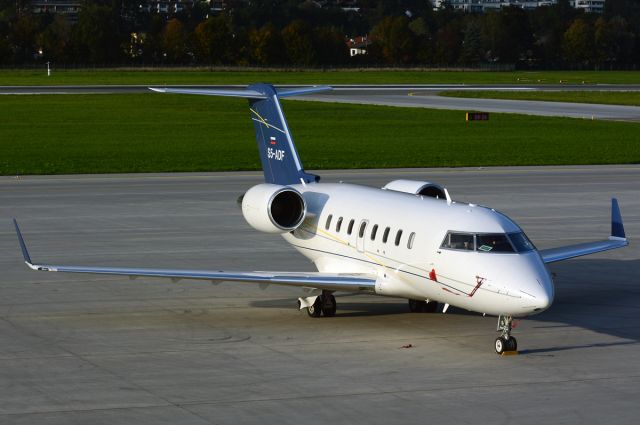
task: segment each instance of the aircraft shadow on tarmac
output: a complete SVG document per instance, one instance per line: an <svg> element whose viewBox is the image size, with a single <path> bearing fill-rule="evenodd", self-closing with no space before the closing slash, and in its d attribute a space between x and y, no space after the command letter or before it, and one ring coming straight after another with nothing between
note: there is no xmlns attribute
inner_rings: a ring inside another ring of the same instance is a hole
<svg viewBox="0 0 640 425"><path fill-rule="evenodd" d="M621 340L604 342L594 337L593 344L567 345L530 350L522 350L520 354L536 354L595 347L604 347L636 344L640 342L640 275L640 260L625 260L579 259L550 265L550 269L554 274L556 292L554 304L547 312L524 319L532 323L531 327L535 329L580 328L622 339ZM338 294L338 311L335 318L410 314L406 303L402 302L393 303L367 302L361 299L350 301L351 294ZM287 308L293 304L292 299L271 299L252 302L252 306L258 308ZM478 314L451 307L447 314L476 316Z"/></svg>

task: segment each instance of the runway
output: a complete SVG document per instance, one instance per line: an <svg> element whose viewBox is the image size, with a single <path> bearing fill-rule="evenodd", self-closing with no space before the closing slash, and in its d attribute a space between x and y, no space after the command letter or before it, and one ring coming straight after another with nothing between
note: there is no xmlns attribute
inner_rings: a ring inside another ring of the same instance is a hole
<svg viewBox="0 0 640 425"><path fill-rule="evenodd" d="M447 90L492 90L515 91L640 91L640 85L566 85L560 84L538 85L472 85L433 84L429 85L337 85L332 92L315 94L297 98L301 100L382 105L393 106L456 110L477 110L496 113L511 113L546 116L554 116L578 118L635 121L640 120L640 107L632 106L588 104L561 102L525 101L490 99L474 99L443 97L438 96L439 92ZM105 85L101 86L8 86L0 87L0 94L98 94L121 93L141 93L148 92L148 86L126 86ZM237 88L245 86L180 86L194 88Z"/></svg>
<svg viewBox="0 0 640 425"><path fill-rule="evenodd" d="M496 319L449 308L447 314L409 314L406 301L369 296L339 296L337 317L312 319L294 307L299 290L273 286L261 291L257 285L169 281L30 272L23 263L10 218L18 217L34 261L101 265L250 270L313 270L313 266L276 236L256 233L244 221L235 199L262 178L259 172L238 173L0 177L0 291L0 424L134 423L139 424L249 424L450 422L458 424L511 423L538 425L542 423L635 424L640 413L637 401L640 384L640 264L636 239L640 231L640 165L510 168L318 171L325 181L345 181L380 186L395 178L437 181L447 187L454 199L493 206L514 218L540 249L608 236L610 197L618 197L631 244L628 248L556 264L556 301L549 311L522 321L515 331L522 354L503 358L493 353Z"/></svg>

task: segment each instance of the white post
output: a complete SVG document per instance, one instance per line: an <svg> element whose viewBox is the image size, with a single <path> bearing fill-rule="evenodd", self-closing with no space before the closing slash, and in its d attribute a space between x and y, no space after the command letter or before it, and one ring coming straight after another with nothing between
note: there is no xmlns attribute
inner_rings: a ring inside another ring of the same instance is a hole
<svg viewBox="0 0 640 425"><path fill-rule="evenodd" d="M51 75L50 62L45 63L47 64L47 76L50 77Z"/></svg>

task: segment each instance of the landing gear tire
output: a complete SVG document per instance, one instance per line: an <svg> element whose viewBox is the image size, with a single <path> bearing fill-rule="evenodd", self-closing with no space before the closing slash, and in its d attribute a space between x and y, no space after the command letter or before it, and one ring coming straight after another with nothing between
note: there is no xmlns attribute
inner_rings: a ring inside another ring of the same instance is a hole
<svg viewBox="0 0 640 425"><path fill-rule="evenodd" d="M509 349L509 351L517 351L517 342L515 338L514 337L510 337L507 342Z"/></svg>
<svg viewBox="0 0 640 425"><path fill-rule="evenodd" d="M495 341L495 350L497 354L502 354L506 351L508 351L507 349L508 341L502 337L498 337Z"/></svg>
<svg viewBox="0 0 640 425"><path fill-rule="evenodd" d="M307 312L310 317L319 318L322 314L322 297L320 296L318 297L317 297L314 303L307 308Z"/></svg>
<svg viewBox="0 0 640 425"><path fill-rule="evenodd" d="M323 304L322 308L322 312L325 317L332 317L336 314L337 304L335 298L332 294L328 294L330 295L324 296L326 297Z"/></svg>

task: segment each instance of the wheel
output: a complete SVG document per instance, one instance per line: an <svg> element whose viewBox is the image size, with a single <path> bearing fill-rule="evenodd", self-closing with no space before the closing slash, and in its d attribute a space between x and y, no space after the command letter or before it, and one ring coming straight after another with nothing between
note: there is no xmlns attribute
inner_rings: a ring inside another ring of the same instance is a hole
<svg viewBox="0 0 640 425"><path fill-rule="evenodd" d="M312 305L307 308L307 312L310 317L312 317L316 318L321 316L322 312L322 297L317 297L315 301Z"/></svg>
<svg viewBox="0 0 640 425"><path fill-rule="evenodd" d="M333 295L329 295L326 300L322 308L322 312L325 317L331 317L335 315L337 307L337 304L334 296Z"/></svg>
<svg viewBox="0 0 640 425"><path fill-rule="evenodd" d="M514 337L510 337L507 342L508 347L508 351L517 351L517 342L515 338Z"/></svg>
<svg viewBox="0 0 640 425"><path fill-rule="evenodd" d="M424 301L420 301L411 299L409 299L409 310L412 312L422 312L426 310L426 305L428 304Z"/></svg>
<svg viewBox="0 0 640 425"><path fill-rule="evenodd" d="M495 350L497 354L501 354L505 351L508 351L507 346L508 342L504 338L500 337L495 340Z"/></svg>
<svg viewBox="0 0 640 425"><path fill-rule="evenodd" d="M434 301L433 301L426 303L426 307L425 311L428 313L433 313L437 312L438 306L438 302Z"/></svg>

